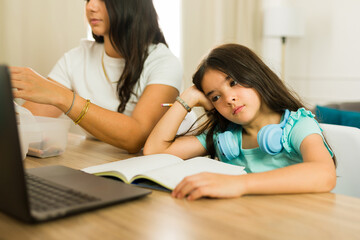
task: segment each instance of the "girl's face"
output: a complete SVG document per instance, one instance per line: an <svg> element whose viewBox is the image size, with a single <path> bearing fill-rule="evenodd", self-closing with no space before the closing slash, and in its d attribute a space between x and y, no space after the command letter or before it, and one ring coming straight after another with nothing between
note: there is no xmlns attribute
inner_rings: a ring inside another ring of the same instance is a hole
<svg viewBox="0 0 360 240"><path fill-rule="evenodd" d="M110 27L108 14L104 0L87 0L86 7L86 13L87 19L91 27L93 33L98 36L103 36L108 35Z"/></svg>
<svg viewBox="0 0 360 240"><path fill-rule="evenodd" d="M230 121L245 126L251 124L255 119L258 116L261 105L261 100L259 95L255 89L242 86L223 72L217 70L209 69L205 74L202 81L202 86L204 93L213 104L217 111L224 117Z"/></svg>

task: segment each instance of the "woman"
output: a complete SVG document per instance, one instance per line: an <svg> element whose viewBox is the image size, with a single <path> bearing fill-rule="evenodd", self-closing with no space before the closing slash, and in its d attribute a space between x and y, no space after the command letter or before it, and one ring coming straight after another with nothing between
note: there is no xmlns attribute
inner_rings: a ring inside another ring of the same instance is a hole
<svg viewBox="0 0 360 240"><path fill-rule="evenodd" d="M138 152L143 146L147 137L156 123L165 112L160 103L173 101L178 94L181 86L182 72L179 60L169 51L164 37L158 25L156 12L151 0L87 0L86 5L86 15L96 41L82 41L80 46L66 53L58 62L52 70L47 79L28 68L11 67L12 83L15 89L13 97L27 99L23 106L27 108L35 115L57 117L64 113L88 132L100 140L126 150L131 153Z"/></svg>

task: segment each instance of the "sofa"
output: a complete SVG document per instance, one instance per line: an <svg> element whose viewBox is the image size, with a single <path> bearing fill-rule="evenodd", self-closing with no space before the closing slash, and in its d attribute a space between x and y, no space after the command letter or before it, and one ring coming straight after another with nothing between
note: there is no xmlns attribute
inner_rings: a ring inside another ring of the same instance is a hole
<svg viewBox="0 0 360 240"><path fill-rule="evenodd" d="M354 127L344 126L329 124L320 123L320 127L323 129L323 133L328 143L331 147L336 157L337 165L336 171L337 177L337 182L336 187L331 191L335 193L348 195L354 197L360 198L360 176L359 172L360 168L360 129Z"/></svg>
<svg viewBox="0 0 360 240"><path fill-rule="evenodd" d="M350 102L332 103L324 105L316 105L312 111L316 115L316 119L321 123L340 125L360 128L360 101L358 102Z"/></svg>
<svg viewBox="0 0 360 240"><path fill-rule="evenodd" d="M323 130L323 132L336 157L337 163L337 167L336 171L337 175L337 183L332 192L360 198L360 175L358 172L360 169L360 101L354 102L346 102L332 103L324 105L316 105L312 112L316 115L316 119L320 122L320 126Z"/></svg>
<svg viewBox="0 0 360 240"><path fill-rule="evenodd" d="M348 102L332 103L325 105L327 107L336 109L341 110L345 110L349 111L360 112L360 101L355 101L357 102Z"/></svg>

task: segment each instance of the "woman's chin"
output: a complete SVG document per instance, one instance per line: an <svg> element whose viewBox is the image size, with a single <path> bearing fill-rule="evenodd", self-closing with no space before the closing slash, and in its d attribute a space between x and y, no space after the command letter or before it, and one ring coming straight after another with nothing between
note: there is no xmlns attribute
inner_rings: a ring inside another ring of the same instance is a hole
<svg viewBox="0 0 360 240"><path fill-rule="evenodd" d="M104 31L101 30L96 28L95 26L93 29L92 27L92 33L97 36L100 36L98 37L104 36Z"/></svg>

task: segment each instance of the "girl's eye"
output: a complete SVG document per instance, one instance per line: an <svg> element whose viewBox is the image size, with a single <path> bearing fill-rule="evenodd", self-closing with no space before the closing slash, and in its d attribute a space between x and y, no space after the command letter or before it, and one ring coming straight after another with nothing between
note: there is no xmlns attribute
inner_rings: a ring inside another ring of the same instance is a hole
<svg viewBox="0 0 360 240"><path fill-rule="evenodd" d="M212 103L213 102L216 102L220 97L219 96L215 96L211 98Z"/></svg>
<svg viewBox="0 0 360 240"><path fill-rule="evenodd" d="M233 80L232 81L231 79L230 84L231 87L237 85L237 82Z"/></svg>

